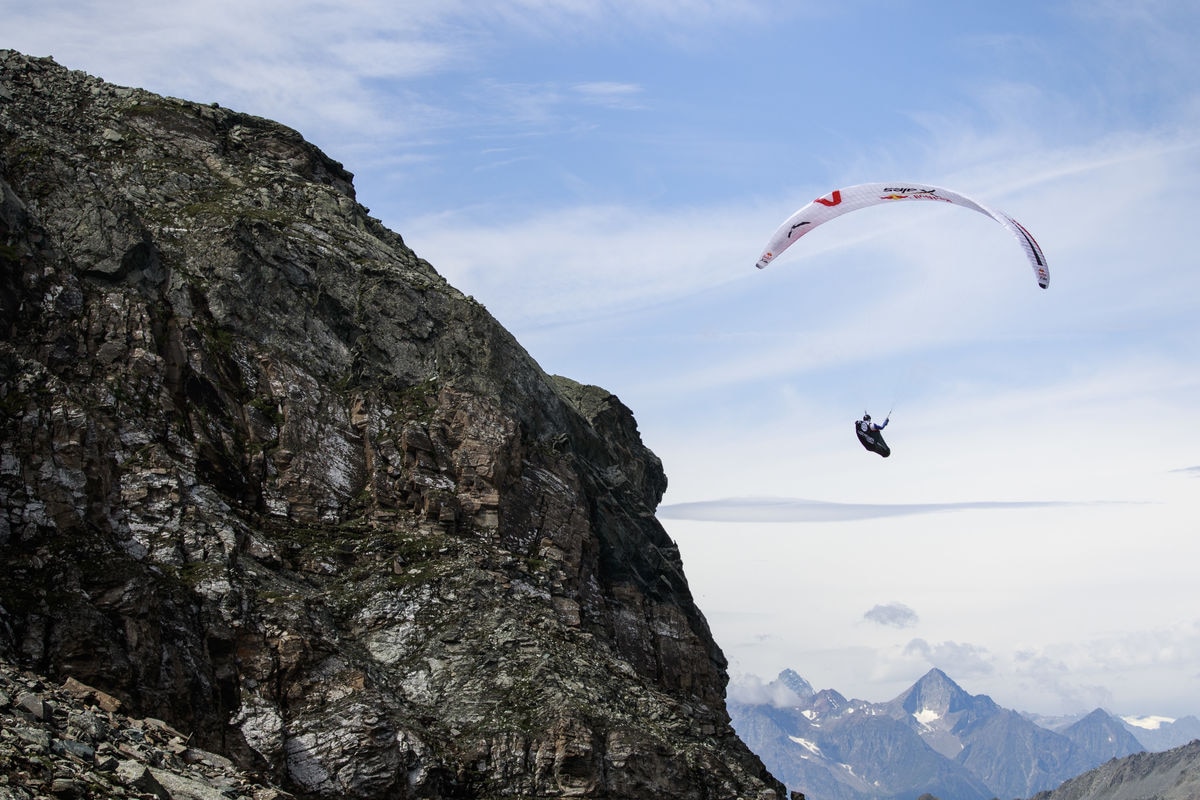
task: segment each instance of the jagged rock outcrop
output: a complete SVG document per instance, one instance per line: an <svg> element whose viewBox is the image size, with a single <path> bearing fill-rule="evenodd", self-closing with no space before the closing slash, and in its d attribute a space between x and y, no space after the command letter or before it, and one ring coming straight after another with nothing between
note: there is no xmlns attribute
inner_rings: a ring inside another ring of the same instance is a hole
<svg viewBox="0 0 1200 800"><path fill-rule="evenodd" d="M40 677L19 671L0 658L0 799L25 800L44 797L75 798L153 797L157 800L224 800L235 797L250 800L290 800L291 795L239 771L228 758L190 745L188 735L175 730L163 721L151 718L132 718L120 712L121 702L108 694L69 678L59 687L48 686Z"/></svg>
<svg viewBox="0 0 1200 800"><path fill-rule="evenodd" d="M71 677L120 699L129 715L161 719L210 750L302 797L781 797L784 791L732 732L724 703L725 661L691 597L676 547L653 516L667 481L657 458L643 446L631 413L609 392L546 375L481 305L457 291L355 201L351 174L288 128L257 117L111 85L45 60L0 50L0 571L0 652L57 682Z"/></svg>

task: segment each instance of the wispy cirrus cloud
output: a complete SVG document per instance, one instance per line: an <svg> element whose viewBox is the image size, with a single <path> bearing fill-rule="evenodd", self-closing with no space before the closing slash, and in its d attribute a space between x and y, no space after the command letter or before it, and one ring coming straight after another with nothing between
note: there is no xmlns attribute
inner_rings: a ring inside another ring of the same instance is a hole
<svg viewBox="0 0 1200 800"><path fill-rule="evenodd" d="M699 521L756 523L803 522L841 522L890 517L962 511L990 511L1008 509L1023 509L1078 505L1080 503L1065 501L991 501L901 504L895 503L845 503L793 498L729 498L723 499L672 504L660 507L657 515L664 518Z"/></svg>
<svg viewBox="0 0 1200 800"><path fill-rule="evenodd" d="M596 81L576 84L571 88L581 101L589 104L620 109L636 109L642 106L638 97L644 90L639 84L605 81Z"/></svg>

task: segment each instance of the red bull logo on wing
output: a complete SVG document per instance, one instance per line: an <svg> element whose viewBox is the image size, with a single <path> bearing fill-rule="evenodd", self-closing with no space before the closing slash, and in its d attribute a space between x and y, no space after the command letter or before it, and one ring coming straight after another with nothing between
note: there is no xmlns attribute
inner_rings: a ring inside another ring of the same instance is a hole
<svg viewBox="0 0 1200 800"><path fill-rule="evenodd" d="M921 192L923 193L905 194L894 194L880 195L880 200L935 200L945 202L953 202L948 198L931 193Z"/></svg>

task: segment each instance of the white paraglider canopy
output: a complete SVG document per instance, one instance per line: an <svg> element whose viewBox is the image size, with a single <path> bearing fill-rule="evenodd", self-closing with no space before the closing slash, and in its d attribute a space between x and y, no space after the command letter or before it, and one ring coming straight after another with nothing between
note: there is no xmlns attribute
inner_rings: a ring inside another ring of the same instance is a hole
<svg viewBox="0 0 1200 800"><path fill-rule="evenodd" d="M1013 218L954 191L926 184L892 182L860 184L836 190L815 200L797 211L782 224L768 242L756 266L761 269L813 228L843 214L870 206L907 201L927 201L942 202L971 209L986 215L998 222L1016 238L1033 268L1038 285L1044 289L1049 286L1049 272L1044 254L1033 236Z"/></svg>

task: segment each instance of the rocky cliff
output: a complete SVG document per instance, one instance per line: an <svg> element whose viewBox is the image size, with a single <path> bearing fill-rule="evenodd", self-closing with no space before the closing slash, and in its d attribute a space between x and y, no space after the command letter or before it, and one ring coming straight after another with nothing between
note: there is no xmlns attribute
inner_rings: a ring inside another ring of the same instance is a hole
<svg viewBox="0 0 1200 800"><path fill-rule="evenodd" d="M203 748L302 797L442 797L771 798L784 791L732 732L724 702L725 662L690 594L676 547L653 516L667 482L659 460L642 444L632 413L611 393L546 374L481 305L457 291L356 202L350 173L288 128L260 118L113 85L42 59L0 50L0 654L57 683L72 678L120 700L125 714L162 720Z"/></svg>

